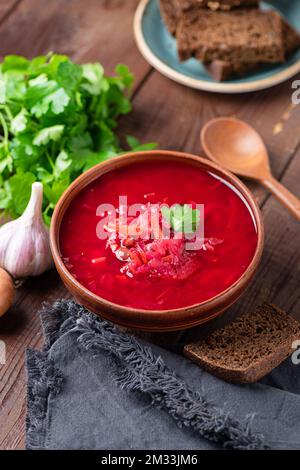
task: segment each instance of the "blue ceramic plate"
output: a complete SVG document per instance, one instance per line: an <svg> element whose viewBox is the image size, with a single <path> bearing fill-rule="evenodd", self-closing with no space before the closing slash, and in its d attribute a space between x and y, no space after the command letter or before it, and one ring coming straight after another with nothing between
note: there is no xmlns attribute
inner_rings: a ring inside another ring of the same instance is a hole
<svg viewBox="0 0 300 470"><path fill-rule="evenodd" d="M191 59L183 63L179 63L176 47L176 41L167 30L162 21L157 0L142 0L137 9L134 22L134 30L137 44L141 53L151 65L163 74L173 80L193 88L223 93L232 93L247 92L267 88L284 81L300 71L300 50L295 53L283 64L266 66L258 72L250 74L246 77L220 83L215 81L206 71L200 62L195 59ZM300 30L300 0L275 0L271 2L261 2L261 7L265 9L276 9L285 17L292 26Z"/></svg>

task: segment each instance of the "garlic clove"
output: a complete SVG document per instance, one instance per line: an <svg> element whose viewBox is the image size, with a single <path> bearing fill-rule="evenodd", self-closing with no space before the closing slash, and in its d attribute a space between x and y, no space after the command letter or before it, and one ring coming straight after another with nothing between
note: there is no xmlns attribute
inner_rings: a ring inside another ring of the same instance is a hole
<svg viewBox="0 0 300 470"><path fill-rule="evenodd" d="M22 216L17 219L6 224L0 228L0 267L2 267L16 279L32 276L40 275L51 267L53 263L50 247L49 238L49 230L45 225L42 218L43 184L39 182L35 182L32 186L32 191L30 200Z"/></svg>

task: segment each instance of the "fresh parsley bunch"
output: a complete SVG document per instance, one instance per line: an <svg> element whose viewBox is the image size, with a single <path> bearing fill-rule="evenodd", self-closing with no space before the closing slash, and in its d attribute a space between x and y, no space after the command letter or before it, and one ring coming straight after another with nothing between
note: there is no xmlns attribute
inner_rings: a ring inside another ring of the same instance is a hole
<svg viewBox="0 0 300 470"><path fill-rule="evenodd" d="M117 76L109 77L104 75L103 67L98 63L79 65L72 62L67 56L52 54L45 56L38 56L31 61L19 56L7 56L0 66L0 209L15 217L22 214L29 199L32 183L37 180L42 182L44 186L43 216L46 222L50 222L52 212L61 194L78 175L99 162L123 152L116 134L117 118L130 112L131 106L128 94L133 81L133 76L125 65L118 65L115 70ZM126 141L132 150L155 148L153 143L141 145L137 139L129 136Z"/></svg>

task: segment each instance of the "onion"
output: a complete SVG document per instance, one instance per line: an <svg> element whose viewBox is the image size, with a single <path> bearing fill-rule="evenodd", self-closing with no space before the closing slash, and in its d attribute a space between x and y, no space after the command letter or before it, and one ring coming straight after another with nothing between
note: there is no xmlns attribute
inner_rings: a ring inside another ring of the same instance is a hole
<svg viewBox="0 0 300 470"><path fill-rule="evenodd" d="M7 311L11 306L13 302L14 294L14 286L12 278L4 269L0 268L0 317L6 313Z"/></svg>

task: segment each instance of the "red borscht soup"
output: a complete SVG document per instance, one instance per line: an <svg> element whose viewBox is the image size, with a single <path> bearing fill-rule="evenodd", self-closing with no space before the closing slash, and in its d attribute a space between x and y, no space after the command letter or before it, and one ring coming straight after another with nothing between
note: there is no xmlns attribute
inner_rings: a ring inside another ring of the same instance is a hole
<svg viewBox="0 0 300 470"><path fill-rule="evenodd" d="M212 173L189 164L154 160L149 162L136 163L104 174L81 191L72 201L63 218L60 234L60 249L64 263L73 276L85 287L97 295L114 303L133 308L151 310L170 310L198 304L211 298L225 290L240 278L252 261L257 245L257 230L249 207L237 190L228 183ZM124 213L120 205L120 196L126 196L128 208L139 203L139 210L135 215ZM194 249L188 248L204 222L201 246ZM106 237L99 237L99 229L105 232ZM116 207L116 212L111 211L111 207ZM185 230L186 223L190 229Z"/></svg>

